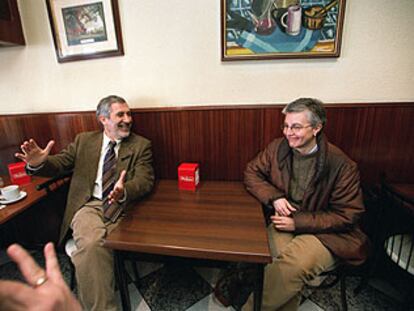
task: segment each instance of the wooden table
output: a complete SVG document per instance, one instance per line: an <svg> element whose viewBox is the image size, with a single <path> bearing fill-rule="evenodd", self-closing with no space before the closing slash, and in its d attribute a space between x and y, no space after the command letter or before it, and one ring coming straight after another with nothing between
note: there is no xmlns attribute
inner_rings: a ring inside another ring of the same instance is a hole
<svg viewBox="0 0 414 311"><path fill-rule="evenodd" d="M105 246L114 250L117 280L120 289L123 309L130 310L130 301L127 287L123 260L130 252L168 256L173 256L222 262L245 262L255 264L258 270L259 277L256 285L255 296L255 309L260 311L264 265L271 262L270 254L264 220L259 202L247 193L242 183L209 181L203 182L196 192L178 190L177 182L172 180L161 180L156 185L153 193L128 211L126 216L119 225L105 240Z"/></svg>
<svg viewBox="0 0 414 311"><path fill-rule="evenodd" d="M69 187L69 178L56 178L32 176L30 183L21 186L22 191L27 192L27 196L21 200L11 204L0 210L0 247L6 247L12 243L19 243L30 249L42 246L49 241L59 243L60 228L62 221L66 203L67 192ZM37 191L37 187L42 184L45 188ZM8 176L5 180L5 185L10 184ZM48 188L49 192L45 189Z"/></svg>
<svg viewBox="0 0 414 311"><path fill-rule="evenodd" d="M19 214L39 201L47 195L46 190L42 190L40 191L36 190L36 186L41 184L48 180L49 178L34 176L32 176L31 183L20 186L21 190L27 192L27 196L23 199L14 203L6 205L6 207L0 210L0 225L6 222ZM11 183L8 178L3 178L5 182L5 186Z"/></svg>

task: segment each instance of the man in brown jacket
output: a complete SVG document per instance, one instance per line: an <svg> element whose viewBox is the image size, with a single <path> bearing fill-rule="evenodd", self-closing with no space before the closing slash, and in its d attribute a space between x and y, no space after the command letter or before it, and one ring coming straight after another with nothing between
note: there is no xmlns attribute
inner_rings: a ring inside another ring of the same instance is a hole
<svg viewBox="0 0 414 311"><path fill-rule="evenodd" d="M77 135L74 141L58 154L54 155L48 155L55 141L50 141L44 149L40 148L32 138L21 145L22 152L15 155L27 163L27 169L33 173L46 176L53 176L68 171L73 171L67 203L61 230L60 240L64 239L70 227L73 231L73 236L77 249L72 255L71 259L75 266L79 297L85 310L117 310L117 305L115 300L114 287L113 257L111 251L103 246L103 240L118 224L123 215L123 211L127 205L140 198L151 190L154 182L154 174L152 166L152 155L151 142L144 137L131 133L132 118L130 109L123 98L113 95L102 99L98 105L96 113L98 121L103 126L103 131L87 132Z"/></svg>
<svg viewBox="0 0 414 311"><path fill-rule="evenodd" d="M357 265L366 260L368 240L357 224L364 210L357 166L341 150L329 143L322 132L326 122L326 112L320 100L308 98L301 98L289 104L284 109L285 119L282 128L284 138L275 139L247 165L244 182L248 191L260 201L267 208L270 215L268 230L270 246L274 260L265 268L262 310L297 310L300 299L300 292L306 282L312 280L322 272L331 269L340 261ZM244 310L252 310L252 295L244 307Z"/></svg>

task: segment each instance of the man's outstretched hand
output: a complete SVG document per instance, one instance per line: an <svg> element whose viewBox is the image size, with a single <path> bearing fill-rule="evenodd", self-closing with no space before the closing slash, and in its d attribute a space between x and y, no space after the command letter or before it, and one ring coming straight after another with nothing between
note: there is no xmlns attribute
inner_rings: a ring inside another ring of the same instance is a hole
<svg viewBox="0 0 414 311"><path fill-rule="evenodd" d="M44 149L40 148L34 139L29 139L28 141L24 141L20 147L22 152L23 153L16 153L14 156L22 160L28 164L32 167L36 167L40 165L45 161L51 150L55 142L52 140L49 141L47 145Z"/></svg>

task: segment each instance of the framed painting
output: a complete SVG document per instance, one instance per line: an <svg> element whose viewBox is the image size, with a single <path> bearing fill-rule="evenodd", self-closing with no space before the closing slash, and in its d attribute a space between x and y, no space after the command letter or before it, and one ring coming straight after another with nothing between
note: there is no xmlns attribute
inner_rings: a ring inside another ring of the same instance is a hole
<svg viewBox="0 0 414 311"><path fill-rule="evenodd" d="M221 33L222 61L294 58L308 58L339 57L340 53L342 32L346 0L221 0Z"/></svg>
<svg viewBox="0 0 414 311"><path fill-rule="evenodd" d="M59 63L82 60L124 55L123 45L119 15L118 0L46 0L48 11L57 57Z"/></svg>

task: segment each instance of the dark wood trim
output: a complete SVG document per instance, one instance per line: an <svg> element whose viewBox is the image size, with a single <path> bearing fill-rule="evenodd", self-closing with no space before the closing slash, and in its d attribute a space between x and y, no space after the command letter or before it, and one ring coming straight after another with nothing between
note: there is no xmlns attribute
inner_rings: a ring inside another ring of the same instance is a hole
<svg viewBox="0 0 414 311"><path fill-rule="evenodd" d="M18 8L17 1L15 0L6 0L5 9L9 9L9 12L7 12L10 18L0 19L0 46L25 45L25 40L22 27L21 20Z"/></svg>

